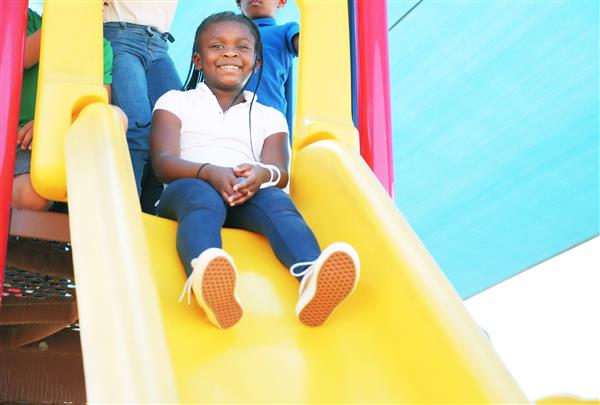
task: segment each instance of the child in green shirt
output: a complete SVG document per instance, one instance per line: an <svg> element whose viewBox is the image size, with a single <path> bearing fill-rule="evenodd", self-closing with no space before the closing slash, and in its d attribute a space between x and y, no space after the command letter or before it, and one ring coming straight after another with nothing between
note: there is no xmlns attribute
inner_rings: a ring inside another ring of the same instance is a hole
<svg viewBox="0 0 600 405"><path fill-rule="evenodd" d="M17 138L17 144L11 202L11 207L35 210L46 210L50 202L37 194L33 188L30 177L31 145L33 137L33 121L35 113L36 93L37 93L42 17L33 10L28 9L27 36L24 54L24 68L19 118L19 128ZM104 84L107 89L110 101L112 77L112 69L113 55L110 43L104 39ZM126 120L125 116L120 110L122 117Z"/></svg>

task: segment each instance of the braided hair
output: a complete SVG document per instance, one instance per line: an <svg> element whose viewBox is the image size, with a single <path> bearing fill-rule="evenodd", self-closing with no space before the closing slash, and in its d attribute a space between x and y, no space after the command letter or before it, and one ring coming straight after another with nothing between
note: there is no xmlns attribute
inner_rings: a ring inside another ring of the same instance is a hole
<svg viewBox="0 0 600 405"><path fill-rule="evenodd" d="M198 52L198 45L201 34L211 25L222 22L237 22L247 26L255 40L255 56L251 74L255 74L257 65L263 60L261 35L257 25L249 18L242 14L238 14L228 11L213 14L206 18L202 22L197 28L195 33L189 70L182 90L186 91L195 89L198 83L203 82L203 75L201 71L195 68L193 61L193 55ZM260 64L257 73L257 79L249 109L249 122L250 144L252 154L256 161L259 161L254 152L252 138L252 128L251 121L252 109L262 76L262 64ZM232 101L227 109L234 105L236 101L243 93L249 81L250 77Z"/></svg>

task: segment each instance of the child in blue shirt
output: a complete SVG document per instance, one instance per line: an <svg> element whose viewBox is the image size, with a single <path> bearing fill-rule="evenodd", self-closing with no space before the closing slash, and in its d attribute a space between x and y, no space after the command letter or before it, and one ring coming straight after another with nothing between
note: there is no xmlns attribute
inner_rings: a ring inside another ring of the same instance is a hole
<svg viewBox="0 0 600 405"><path fill-rule="evenodd" d="M236 0L237 5L246 16L252 19L259 28L263 45L263 61L261 82L257 92L258 99L260 103L277 109L285 115L289 124L291 124L293 113L286 98L286 83L291 77L293 58L298 56L299 42L299 26L295 21L278 26L274 17L278 10L287 4L287 0ZM245 87L250 91L254 91L258 80L258 74L254 73Z"/></svg>

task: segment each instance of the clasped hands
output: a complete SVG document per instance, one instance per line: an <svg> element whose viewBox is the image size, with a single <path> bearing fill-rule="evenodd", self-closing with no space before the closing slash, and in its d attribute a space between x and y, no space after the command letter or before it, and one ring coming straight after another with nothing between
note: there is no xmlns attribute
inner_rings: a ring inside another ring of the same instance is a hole
<svg viewBox="0 0 600 405"><path fill-rule="evenodd" d="M207 181L217 190L228 205L233 206L244 204L254 196L262 184L269 181L271 177L271 173L266 169L250 163L244 163L233 168L213 165L207 165L204 169Z"/></svg>

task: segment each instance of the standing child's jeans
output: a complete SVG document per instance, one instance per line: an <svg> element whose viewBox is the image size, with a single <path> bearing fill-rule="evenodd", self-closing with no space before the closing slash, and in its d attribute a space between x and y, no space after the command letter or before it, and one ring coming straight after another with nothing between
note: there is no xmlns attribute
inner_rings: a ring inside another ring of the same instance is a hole
<svg viewBox="0 0 600 405"><path fill-rule="evenodd" d="M162 33L153 27L119 22L109 22L104 24L104 37L111 42L113 50L113 67L112 102L124 111L128 118L127 140L130 152L138 193L142 200L144 211L154 212L154 204L158 199L163 188L154 175L150 165L149 148L149 139L152 110L159 97L170 90L181 89L182 85L174 64L168 54L168 40L173 40L169 33Z"/></svg>
<svg viewBox="0 0 600 405"><path fill-rule="evenodd" d="M174 181L164 191L157 208L157 215L178 221L177 242L177 249L188 276L192 273L191 261L207 248L222 248L221 227L237 228L259 233L267 237L278 259L289 269L294 263L315 261L320 255L320 249L315 237L287 194L280 189L273 187L260 190L247 202L238 206L230 207L210 184L198 179L187 178Z"/></svg>

